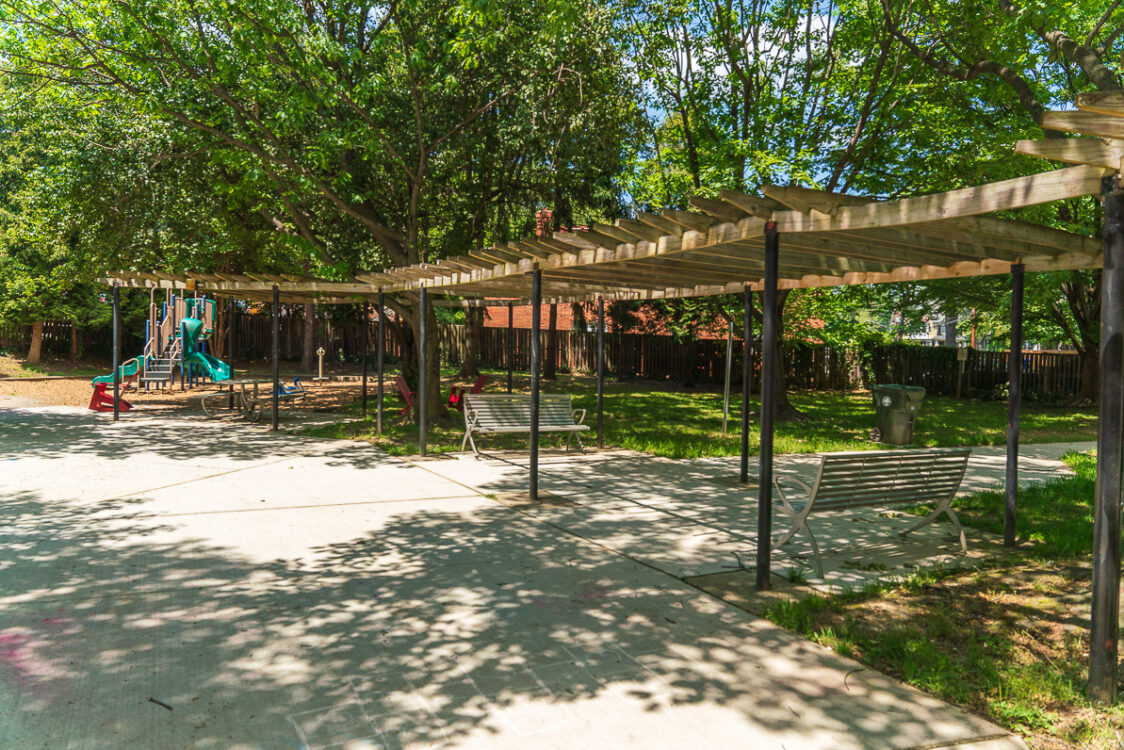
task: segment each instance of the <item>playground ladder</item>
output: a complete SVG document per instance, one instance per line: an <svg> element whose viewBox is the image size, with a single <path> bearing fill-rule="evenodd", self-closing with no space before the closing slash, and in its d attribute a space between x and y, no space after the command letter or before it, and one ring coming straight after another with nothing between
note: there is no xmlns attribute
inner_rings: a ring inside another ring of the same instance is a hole
<svg viewBox="0 0 1124 750"><path fill-rule="evenodd" d="M182 358L182 341L178 337L164 350L164 356L147 358L144 375L140 381L145 384L160 383L170 383L173 379L173 370Z"/></svg>

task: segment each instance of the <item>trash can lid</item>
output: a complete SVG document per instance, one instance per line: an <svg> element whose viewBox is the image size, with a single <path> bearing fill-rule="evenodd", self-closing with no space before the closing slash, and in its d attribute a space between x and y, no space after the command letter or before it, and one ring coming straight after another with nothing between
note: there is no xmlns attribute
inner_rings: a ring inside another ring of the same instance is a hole
<svg viewBox="0 0 1124 750"><path fill-rule="evenodd" d="M872 386L872 390L892 390L909 392L924 391L923 387L903 385L893 384L876 384Z"/></svg>

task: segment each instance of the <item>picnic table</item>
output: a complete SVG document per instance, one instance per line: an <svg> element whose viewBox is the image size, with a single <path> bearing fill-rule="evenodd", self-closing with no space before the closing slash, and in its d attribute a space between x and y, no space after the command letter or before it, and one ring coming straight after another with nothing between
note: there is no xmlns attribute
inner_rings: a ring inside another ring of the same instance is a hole
<svg viewBox="0 0 1124 750"><path fill-rule="evenodd" d="M200 400L205 414L210 417L218 416L218 410L222 408L221 401L225 401L228 408L238 409L241 417L254 422L260 420L262 409L262 398L259 387L263 384L272 386L274 379L252 378L239 378L220 382L229 386L229 391L221 391L204 395ZM267 389L266 399L271 400L272 391ZM239 390L235 391L237 385Z"/></svg>

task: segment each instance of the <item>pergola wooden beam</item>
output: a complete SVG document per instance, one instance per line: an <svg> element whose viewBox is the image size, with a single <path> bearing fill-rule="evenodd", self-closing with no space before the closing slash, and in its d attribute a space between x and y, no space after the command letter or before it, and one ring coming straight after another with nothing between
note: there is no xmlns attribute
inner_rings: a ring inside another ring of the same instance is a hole
<svg viewBox="0 0 1124 750"><path fill-rule="evenodd" d="M870 229L905 226L962 217L969 217L1001 210L1008 210L1098 193L1101 179L1107 173L1104 169L1082 165L937 194L886 202L840 207L832 215L807 215L797 211L774 212L778 232L784 233Z"/></svg>
<svg viewBox="0 0 1124 750"><path fill-rule="evenodd" d="M213 293L248 294L271 292L275 283L284 294L313 298L360 298L376 295L379 288L390 294L420 290L471 295L512 292L524 298L529 283L521 277L540 267L548 296L576 298L619 293L630 298L656 298L740 291L739 285L760 283L766 220L774 221L784 239L779 268L782 288L945 278L1001 272L1016 262L1030 270L1093 267L1099 262L1100 242L1054 229L985 215L993 212L1099 192L1104 166L1086 164L980 186L889 202L792 186L765 186L763 197L722 190L719 200L693 197L691 204L699 213L671 209L616 221L615 226L597 225L589 232L559 232L493 248L482 248L434 263L360 274L350 281L330 281L287 274L195 274L192 278L163 274L131 275L132 284L179 288L204 288ZM1121 144L1108 144L1112 156Z"/></svg>
<svg viewBox="0 0 1124 750"><path fill-rule="evenodd" d="M1124 142L1095 138L1052 138L1044 140L1019 140L1016 146L1016 152L1045 159L1075 164L1081 164L1111 169L1119 169L1124 158Z"/></svg>

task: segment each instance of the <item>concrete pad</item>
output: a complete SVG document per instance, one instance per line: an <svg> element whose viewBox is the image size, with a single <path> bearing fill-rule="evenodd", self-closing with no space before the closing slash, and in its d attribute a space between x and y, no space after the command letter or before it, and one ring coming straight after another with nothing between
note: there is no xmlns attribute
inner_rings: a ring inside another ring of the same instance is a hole
<svg viewBox="0 0 1124 750"><path fill-rule="evenodd" d="M574 500L576 508L520 507L521 511L603 544L627 556L680 577L714 574L752 563L756 548L757 490L735 481L740 466L738 457L674 460L623 452L586 456L578 454L555 456L540 466L540 488ZM997 536L966 528L969 552L964 556L946 518L902 538L901 534L918 520L894 510L863 508L817 515L810 523L821 549L824 577L817 577L811 545L803 533L774 552L774 571L799 578L826 592L859 589L874 583L900 579L924 569L968 566L1004 552ZM484 492L515 492L526 487L526 460L509 457L504 460L475 460L468 456L430 466L430 470ZM1073 474L1059 458L1066 453L1094 448L1091 442L1023 446L1019 458L1021 487ZM961 495L1002 486L1005 475L1005 448L995 446L974 449L961 489ZM812 482L820 459L814 455L784 455L775 459L775 473ZM775 515L774 532L784 533L784 521ZM756 463L751 463L751 479L756 479Z"/></svg>
<svg viewBox="0 0 1124 750"><path fill-rule="evenodd" d="M567 494L577 504L510 508L465 489L463 478L510 484L513 474L458 460L420 464L396 461L362 446L218 429L154 418L121 425L31 410L16 417L19 440L0 430L0 460L6 471L0 501L0 747L393 748L563 748L584 747L917 748L1007 737L998 727L920 693L726 604L656 568L610 549L634 550L679 570L749 544L741 529L723 526L751 518L740 511L708 522L745 496L698 482L714 468L601 457L576 459L582 483L620 488ZM560 483L572 469L560 461L550 469ZM112 481L84 482L96 468Z"/></svg>

